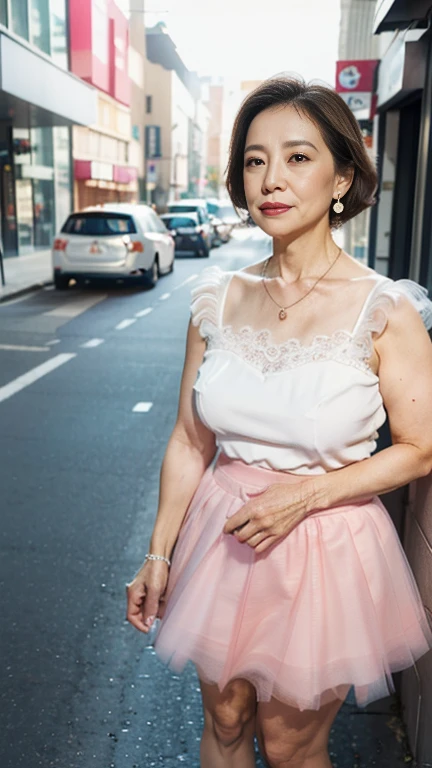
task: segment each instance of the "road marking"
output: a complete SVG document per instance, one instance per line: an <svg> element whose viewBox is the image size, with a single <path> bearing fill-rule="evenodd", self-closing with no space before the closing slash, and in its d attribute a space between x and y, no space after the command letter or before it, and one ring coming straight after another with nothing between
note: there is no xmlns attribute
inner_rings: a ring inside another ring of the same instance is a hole
<svg viewBox="0 0 432 768"><path fill-rule="evenodd" d="M81 348L93 348L98 346L104 343L104 339L96 338L94 338L90 340L81 345L80 344Z"/></svg>
<svg viewBox="0 0 432 768"><path fill-rule="evenodd" d="M47 345L51 346L60 343L60 339L55 339L48 342L47 341Z"/></svg>
<svg viewBox="0 0 432 768"><path fill-rule="evenodd" d="M163 293L159 298L160 301L163 301L168 299L171 295L170 293Z"/></svg>
<svg viewBox="0 0 432 768"><path fill-rule="evenodd" d="M179 289L190 282L191 282L197 278L198 276L198 274L194 274L190 276L177 286L174 289L173 287L173 291Z"/></svg>
<svg viewBox="0 0 432 768"><path fill-rule="evenodd" d="M45 351L49 351L49 346L32 346L16 345L0 344L0 350L28 351L40 352Z"/></svg>
<svg viewBox="0 0 432 768"><path fill-rule="evenodd" d="M128 327L136 322L136 318L129 318L122 321L116 326L115 327L116 330L122 330Z"/></svg>
<svg viewBox="0 0 432 768"><path fill-rule="evenodd" d="M57 307L52 310L45 312L43 315L57 317L68 317L73 318L83 313L99 302L105 299L107 295L86 297L78 299L72 298L68 302Z"/></svg>
<svg viewBox="0 0 432 768"><path fill-rule="evenodd" d="M151 402L139 402L133 407L133 412L137 412L144 413L149 412L152 407L153 403Z"/></svg>
<svg viewBox="0 0 432 768"><path fill-rule="evenodd" d="M0 388L0 403L17 393L52 371L76 357L76 353L65 353L57 355L53 358L34 368Z"/></svg>
<svg viewBox="0 0 432 768"><path fill-rule="evenodd" d="M143 317L149 314L153 311L153 308L147 308L145 309L140 311L136 313L135 312L135 317L138 318Z"/></svg>

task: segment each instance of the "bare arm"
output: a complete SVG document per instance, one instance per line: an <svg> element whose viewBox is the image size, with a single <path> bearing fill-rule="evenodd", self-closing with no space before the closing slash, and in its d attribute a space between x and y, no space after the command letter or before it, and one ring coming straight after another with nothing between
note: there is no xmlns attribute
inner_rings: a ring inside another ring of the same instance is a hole
<svg viewBox="0 0 432 768"><path fill-rule="evenodd" d="M196 328L190 323L188 331L185 361L180 390L179 406L177 420L168 444L161 470L159 501L157 514L150 545L150 552L169 559L190 501L206 469L212 461L216 451L214 434L206 428L198 418L193 406L193 388L205 349L205 343ZM140 631L147 633L160 609L160 602L166 589L168 578L168 565L161 561L148 561L143 564L131 583L127 587L128 598L127 619Z"/></svg>
<svg viewBox="0 0 432 768"><path fill-rule="evenodd" d="M321 509L370 498L402 486L419 477L428 475L432 470L432 345L419 315L406 299L401 299L390 315L387 328L374 345L379 358L380 391L388 414L392 437L392 446L365 460L335 471L305 479L294 485L273 485L265 492L249 502L226 522L225 533L233 533L239 541L246 542L258 552L262 552L281 538L287 535L308 515Z"/></svg>
<svg viewBox="0 0 432 768"><path fill-rule="evenodd" d="M392 438L392 446L363 461L324 476L317 485L317 505L324 504L326 508L347 501L365 498L390 491L431 472L432 468L432 345L419 315L406 299L402 299L399 306L391 313L387 328L375 346L379 359L380 389L388 416Z"/></svg>
<svg viewBox="0 0 432 768"><path fill-rule="evenodd" d="M167 447L161 470L160 489L158 510L149 551L169 558L177 538L185 514L194 493L205 471L214 457L216 450L214 434L207 429L199 419L193 407L193 387L205 348L205 343L194 326L190 324L188 334L185 364L181 384L178 417Z"/></svg>

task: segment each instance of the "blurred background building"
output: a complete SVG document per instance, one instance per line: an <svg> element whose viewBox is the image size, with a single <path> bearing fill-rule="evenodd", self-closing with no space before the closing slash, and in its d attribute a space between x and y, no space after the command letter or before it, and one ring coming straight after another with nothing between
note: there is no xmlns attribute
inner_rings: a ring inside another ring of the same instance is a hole
<svg viewBox="0 0 432 768"><path fill-rule="evenodd" d="M201 196L204 190L207 167L207 137L210 114L201 97L200 81L197 74L188 70L178 53L175 46L163 23L147 29L146 38L147 55L146 76L146 121L147 199L163 209L167 202L186 196L192 197Z"/></svg>
<svg viewBox="0 0 432 768"><path fill-rule="evenodd" d="M69 70L68 24L66 0L1 0L0 5L0 188L0 213L3 247L7 256L49 246L54 233L72 208L72 170L70 154L70 133L72 125L85 125L96 121L97 101L95 92Z"/></svg>

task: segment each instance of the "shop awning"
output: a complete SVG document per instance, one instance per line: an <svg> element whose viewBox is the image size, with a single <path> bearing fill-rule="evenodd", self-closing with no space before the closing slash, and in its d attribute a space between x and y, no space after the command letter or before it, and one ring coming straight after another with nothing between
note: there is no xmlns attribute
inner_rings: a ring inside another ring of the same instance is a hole
<svg viewBox="0 0 432 768"><path fill-rule="evenodd" d="M411 25L413 21L419 21L427 18L427 14L430 9L430 0L377 0L374 19L373 32L375 34L387 31L400 30L405 29Z"/></svg>
<svg viewBox="0 0 432 768"><path fill-rule="evenodd" d="M97 91L79 78L58 66L43 54L39 54L32 46L2 31L0 35L0 120L10 120L17 127L40 126L57 126L88 125L97 122Z"/></svg>

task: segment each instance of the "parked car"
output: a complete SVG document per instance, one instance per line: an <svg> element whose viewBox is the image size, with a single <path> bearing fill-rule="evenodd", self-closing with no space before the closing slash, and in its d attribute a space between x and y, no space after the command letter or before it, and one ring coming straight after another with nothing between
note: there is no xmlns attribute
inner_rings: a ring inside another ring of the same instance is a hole
<svg viewBox="0 0 432 768"><path fill-rule="evenodd" d="M168 229L175 239L175 250L176 254L209 257L210 253L207 240L203 231L202 225L196 212L188 213L171 213L163 214L161 218Z"/></svg>
<svg viewBox="0 0 432 768"><path fill-rule="evenodd" d="M71 278L78 280L97 278L125 279L132 282L155 286L159 276L174 271L174 240L157 214L149 206L118 203L93 207L71 214L53 241L52 260L55 288L60 289L67 289Z"/></svg>
<svg viewBox="0 0 432 768"><path fill-rule="evenodd" d="M209 249L215 245L218 238L215 230L211 223L205 200L200 198L196 199L186 199L174 201L168 204L167 208L169 213L195 213L202 228L204 237L207 243Z"/></svg>

